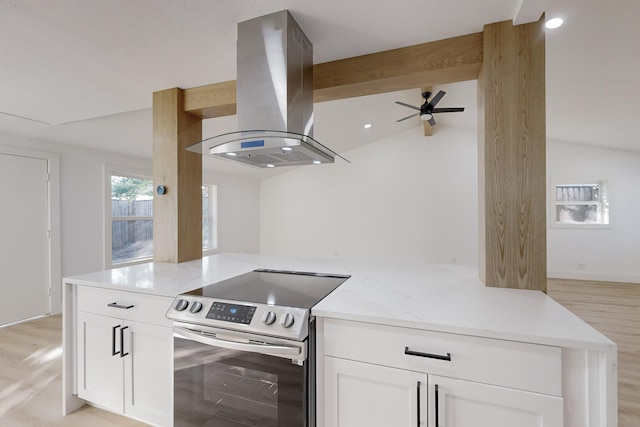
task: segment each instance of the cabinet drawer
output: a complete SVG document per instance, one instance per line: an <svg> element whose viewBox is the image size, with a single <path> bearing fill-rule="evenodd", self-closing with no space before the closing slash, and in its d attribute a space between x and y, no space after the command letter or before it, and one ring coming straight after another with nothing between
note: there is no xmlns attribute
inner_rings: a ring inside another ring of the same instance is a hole
<svg viewBox="0 0 640 427"><path fill-rule="evenodd" d="M87 312L136 321L163 326L172 326L173 322L165 317L165 313L169 308L174 299L170 297L108 289L88 286L77 286L77 303L78 311Z"/></svg>
<svg viewBox="0 0 640 427"><path fill-rule="evenodd" d="M559 396L561 395L561 349L556 347L414 329L331 319L324 319L324 354L330 356L461 379Z"/></svg>

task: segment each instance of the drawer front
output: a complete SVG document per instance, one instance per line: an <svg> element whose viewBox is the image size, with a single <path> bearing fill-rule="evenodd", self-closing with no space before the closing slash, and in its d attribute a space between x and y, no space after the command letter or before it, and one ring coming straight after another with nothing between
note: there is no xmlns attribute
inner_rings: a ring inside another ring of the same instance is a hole
<svg viewBox="0 0 640 427"><path fill-rule="evenodd" d="M561 395L561 348L555 347L478 337L332 319L324 319L324 354L330 356L467 380L559 396Z"/></svg>
<svg viewBox="0 0 640 427"><path fill-rule="evenodd" d="M152 324L171 327L174 323L164 316L175 298L140 293L115 290L81 285L77 287L77 303L78 311L87 312L109 316L127 320L137 321Z"/></svg>

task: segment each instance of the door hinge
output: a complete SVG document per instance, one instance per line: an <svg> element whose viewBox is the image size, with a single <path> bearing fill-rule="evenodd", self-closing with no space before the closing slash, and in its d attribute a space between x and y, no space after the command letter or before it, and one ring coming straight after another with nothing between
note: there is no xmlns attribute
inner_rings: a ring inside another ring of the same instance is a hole
<svg viewBox="0 0 640 427"><path fill-rule="evenodd" d="M51 239L51 230L47 230L47 238L50 239Z"/></svg>
<svg viewBox="0 0 640 427"><path fill-rule="evenodd" d="M46 176L46 181L49 182L50 182L51 177L50 173L47 173Z"/></svg>
<svg viewBox="0 0 640 427"><path fill-rule="evenodd" d="M48 290L48 296L51 296L51 287L49 287Z"/></svg>

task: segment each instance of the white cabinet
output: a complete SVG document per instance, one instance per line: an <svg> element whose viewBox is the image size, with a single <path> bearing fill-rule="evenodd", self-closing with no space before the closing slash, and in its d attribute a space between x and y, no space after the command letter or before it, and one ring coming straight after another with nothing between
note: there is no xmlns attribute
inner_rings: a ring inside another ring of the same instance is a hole
<svg viewBox="0 0 640 427"><path fill-rule="evenodd" d="M171 328L136 322L130 322L125 324L131 327L128 330L130 341L130 355L125 357L124 374L124 413L131 417L147 421L153 424L164 426L172 425L173 421L173 333Z"/></svg>
<svg viewBox="0 0 640 427"><path fill-rule="evenodd" d="M397 369L371 364L330 357L326 357L324 362L325 376L325 421L327 426L342 427L362 427L417 426L420 419L422 425L426 426L427 402L427 375L415 372Z"/></svg>
<svg viewBox="0 0 640 427"><path fill-rule="evenodd" d="M323 342L321 347L324 368L322 402L324 427L380 426L409 427L419 426L428 427L559 427L563 426L562 371L562 356L560 348L485 338L329 319L323 319Z"/></svg>
<svg viewBox="0 0 640 427"><path fill-rule="evenodd" d="M496 386L450 378L430 375L428 384L429 394L429 426L438 427L508 427L512 426L525 427L559 427L563 425L563 399L559 397Z"/></svg>
<svg viewBox="0 0 640 427"><path fill-rule="evenodd" d="M123 361L119 354L113 355L112 350L116 344L117 338L111 334L117 335L116 328L124 327L123 322L113 318L80 312L78 316L78 396L111 410L119 412L123 412Z"/></svg>
<svg viewBox="0 0 640 427"><path fill-rule="evenodd" d="M77 340L77 376L78 396L98 406L156 425L172 425L173 413L173 339L172 330L164 319L164 313L173 299L95 288L78 287Z"/></svg>

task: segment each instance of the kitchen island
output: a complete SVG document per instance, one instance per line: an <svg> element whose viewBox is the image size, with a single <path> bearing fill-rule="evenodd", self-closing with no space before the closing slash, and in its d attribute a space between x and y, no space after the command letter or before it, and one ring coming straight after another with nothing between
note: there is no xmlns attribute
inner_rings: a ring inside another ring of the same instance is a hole
<svg viewBox="0 0 640 427"><path fill-rule="evenodd" d="M180 264L149 263L67 278L63 282L63 398L65 414L88 402L158 425L171 425L171 398L156 397L158 390L171 389L172 360L171 323L163 316L176 295L260 268L344 274L352 277L312 309L318 328L317 358L318 362L318 426L373 425L359 410L364 404L373 420L384 424L382 416L394 420L395 425L436 425L437 418L447 418L448 426L466 426L466 418L453 415L466 414L478 421L486 417L504 418L504 425L607 427L617 426L616 345L541 292L483 287L474 268L452 265L391 264L337 259L321 260L241 254L219 254ZM121 325L141 338L135 348L154 354L154 366L123 366L125 384L110 385L114 391L110 394L88 388L82 358L95 346L86 339L95 335L85 328L99 327L104 317L114 317L103 309L106 302L120 306L137 305L133 310L120 309ZM161 385L147 386L151 378ZM132 389L144 394L131 397ZM135 380L137 387L126 384Z"/></svg>

